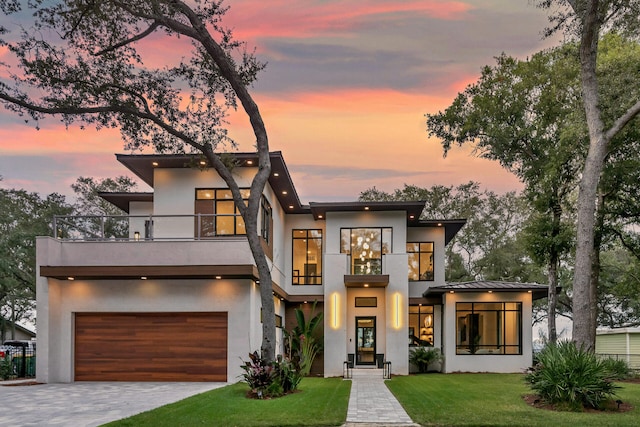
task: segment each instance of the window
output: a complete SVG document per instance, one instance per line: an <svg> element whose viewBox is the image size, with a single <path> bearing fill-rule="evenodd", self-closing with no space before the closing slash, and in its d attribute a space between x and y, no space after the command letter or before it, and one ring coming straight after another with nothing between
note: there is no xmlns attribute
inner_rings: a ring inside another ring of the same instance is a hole
<svg viewBox="0 0 640 427"><path fill-rule="evenodd" d="M434 281L433 257L434 247L434 242L420 242L418 243L407 243L408 265L408 281Z"/></svg>
<svg viewBox="0 0 640 427"><path fill-rule="evenodd" d="M522 302L486 302L484 303L456 303L456 354L500 354L515 355L522 354Z"/></svg>
<svg viewBox="0 0 640 427"><path fill-rule="evenodd" d="M271 235L271 231L273 226L272 213L272 209L268 201L265 197L262 197L261 202L261 235L267 243L270 243Z"/></svg>
<svg viewBox="0 0 640 427"><path fill-rule="evenodd" d="M295 285L322 285L322 229L294 229L292 237L293 258L292 267L292 283Z"/></svg>
<svg viewBox="0 0 640 427"><path fill-rule="evenodd" d="M411 305L409 308L409 346L434 346L434 307L431 305Z"/></svg>
<svg viewBox="0 0 640 427"><path fill-rule="evenodd" d="M196 237L203 238L226 235L245 235L246 231L244 221L236 207L230 189L196 189L196 195L195 209L196 219ZM243 200L247 201L249 197L249 189L240 189Z"/></svg>
<svg viewBox="0 0 640 427"><path fill-rule="evenodd" d="M382 255L391 253L392 247L392 228L343 228L341 231L341 253L345 253L350 255L350 274L359 275L382 274Z"/></svg>

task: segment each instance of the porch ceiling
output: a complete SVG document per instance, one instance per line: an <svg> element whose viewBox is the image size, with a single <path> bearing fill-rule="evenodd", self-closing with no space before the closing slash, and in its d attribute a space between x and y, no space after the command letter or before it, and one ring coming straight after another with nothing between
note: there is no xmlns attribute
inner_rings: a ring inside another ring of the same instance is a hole
<svg viewBox="0 0 640 427"><path fill-rule="evenodd" d="M346 287L357 288L380 288L388 286L389 282L389 275L344 275L344 282Z"/></svg>

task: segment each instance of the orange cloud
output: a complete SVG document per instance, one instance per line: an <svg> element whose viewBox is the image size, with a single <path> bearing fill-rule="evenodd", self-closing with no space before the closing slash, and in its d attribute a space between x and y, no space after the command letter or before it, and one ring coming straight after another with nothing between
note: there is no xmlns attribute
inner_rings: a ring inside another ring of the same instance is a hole
<svg viewBox="0 0 640 427"><path fill-rule="evenodd" d="M224 21L236 28L235 36L245 40L261 37L309 37L339 31L347 31L355 26L358 20L385 14L389 15L401 13L406 14L421 14L444 20L452 20L459 19L473 7L468 4L458 1L429 0L425 1L380 1L372 0L355 2L351 1L325 2L314 4L299 1L293 3L287 0L267 1L246 1L233 3Z"/></svg>

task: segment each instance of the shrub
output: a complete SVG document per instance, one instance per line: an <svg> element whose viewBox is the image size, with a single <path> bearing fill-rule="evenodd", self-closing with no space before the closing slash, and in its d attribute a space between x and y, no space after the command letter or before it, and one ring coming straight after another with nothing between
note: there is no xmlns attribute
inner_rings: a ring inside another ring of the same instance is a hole
<svg viewBox="0 0 640 427"><path fill-rule="evenodd" d="M620 359L615 359L607 357L608 358L602 358L601 361L611 374L611 378L614 380L622 380L627 379L631 377L631 370L628 363L624 360Z"/></svg>
<svg viewBox="0 0 640 427"><path fill-rule="evenodd" d="M555 345L551 344L545 347L538 355L538 362L527 374L525 378L533 390L538 393L541 398L550 403L555 404L561 409L580 411L586 406L599 409L605 401L615 396L615 391L620 388L613 384L613 376L606 363L601 360L593 353L577 347L574 342L564 341Z"/></svg>
<svg viewBox="0 0 640 427"><path fill-rule="evenodd" d="M5 380L7 380L11 378L14 374L14 367L10 357L8 355L3 358L0 358L0 379Z"/></svg>
<svg viewBox="0 0 640 427"><path fill-rule="evenodd" d="M249 354L250 362L245 362L241 367L245 371L242 376L244 380L249 386L253 395L258 398L278 397L291 392L297 388L303 376L295 367L291 361L279 355L273 363L268 363L256 352Z"/></svg>
<svg viewBox="0 0 640 427"><path fill-rule="evenodd" d="M417 366L420 373L427 372L429 364L437 362L441 360L442 356L438 350L434 348L428 349L421 347L410 350L409 362Z"/></svg>
<svg viewBox="0 0 640 427"><path fill-rule="evenodd" d="M314 337L316 329L320 326L323 316L323 312L319 311L307 322L303 311L297 308L295 312L297 324L291 331L284 330L286 340L285 344L288 350L289 357L298 371L304 376L308 375L316 355L322 350L322 343ZM317 302L316 300L311 307L311 313L315 313Z"/></svg>

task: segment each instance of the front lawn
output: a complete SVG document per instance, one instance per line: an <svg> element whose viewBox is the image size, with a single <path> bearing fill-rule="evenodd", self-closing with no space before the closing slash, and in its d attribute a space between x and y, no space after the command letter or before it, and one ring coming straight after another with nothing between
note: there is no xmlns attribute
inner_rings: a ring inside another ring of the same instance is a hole
<svg viewBox="0 0 640 427"><path fill-rule="evenodd" d="M169 427L208 426L338 426L344 423L346 419L351 382L336 378L325 379L319 378L304 378L299 387L300 391L280 398L269 400L254 400L245 397L248 387L245 383L239 383L200 394L132 417L106 424L108 426L137 426Z"/></svg>
<svg viewBox="0 0 640 427"><path fill-rule="evenodd" d="M427 426L431 425L464 426L474 425L493 426L561 426L578 425L582 427L595 426L637 426L640 415L640 384L621 383L622 388L617 395L623 401L634 406L634 410L624 413L607 412L587 413L556 412L531 407L523 401L522 396L531 392L525 383L521 374L427 374L396 377L386 382L387 386L398 399L414 422Z"/></svg>

